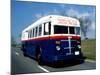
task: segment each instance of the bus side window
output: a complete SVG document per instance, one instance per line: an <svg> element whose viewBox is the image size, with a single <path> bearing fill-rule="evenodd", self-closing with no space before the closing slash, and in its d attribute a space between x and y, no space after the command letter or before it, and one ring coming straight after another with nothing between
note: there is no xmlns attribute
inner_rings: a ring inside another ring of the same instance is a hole
<svg viewBox="0 0 100 75"><path fill-rule="evenodd" d="M51 22L47 22L49 23L44 23L44 35L50 35L51 33Z"/></svg>
<svg viewBox="0 0 100 75"><path fill-rule="evenodd" d="M28 31L28 38L30 38L30 31Z"/></svg>
<svg viewBox="0 0 100 75"><path fill-rule="evenodd" d="M23 40L25 37L25 33L23 33L22 36Z"/></svg>
<svg viewBox="0 0 100 75"><path fill-rule="evenodd" d="M42 32L42 25L39 25L39 34L37 35L41 36Z"/></svg>
<svg viewBox="0 0 100 75"><path fill-rule="evenodd" d="M34 37L34 28L33 30L32 37Z"/></svg>
<svg viewBox="0 0 100 75"><path fill-rule="evenodd" d="M32 30L30 30L29 33L29 38L32 38Z"/></svg>
<svg viewBox="0 0 100 75"><path fill-rule="evenodd" d="M38 26L37 28L36 26L35 31L35 37L37 37Z"/></svg>
<svg viewBox="0 0 100 75"><path fill-rule="evenodd" d="M51 33L51 22L49 22L49 36Z"/></svg>

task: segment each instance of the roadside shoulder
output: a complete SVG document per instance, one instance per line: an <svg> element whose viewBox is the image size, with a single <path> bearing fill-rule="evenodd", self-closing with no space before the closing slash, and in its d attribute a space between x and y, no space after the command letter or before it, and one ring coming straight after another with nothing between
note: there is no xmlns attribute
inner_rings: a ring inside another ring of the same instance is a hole
<svg viewBox="0 0 100 75"><path fill-rule="evenodd" d="M97 62L94 60L86 59L85 61L95 63Z"/></svg>

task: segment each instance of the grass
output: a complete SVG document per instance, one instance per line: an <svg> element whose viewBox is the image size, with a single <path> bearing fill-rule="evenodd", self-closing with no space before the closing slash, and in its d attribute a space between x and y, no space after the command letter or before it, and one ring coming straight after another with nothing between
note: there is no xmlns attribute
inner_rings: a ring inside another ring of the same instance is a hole
<svg viewBox="0 0 100 75"><path fill-rule="evenodd" d="M96 39L89 39L87 40L82 40L81 43L82 51L85 57L86 55L87 59L97 60L96 59Z"/></svg>

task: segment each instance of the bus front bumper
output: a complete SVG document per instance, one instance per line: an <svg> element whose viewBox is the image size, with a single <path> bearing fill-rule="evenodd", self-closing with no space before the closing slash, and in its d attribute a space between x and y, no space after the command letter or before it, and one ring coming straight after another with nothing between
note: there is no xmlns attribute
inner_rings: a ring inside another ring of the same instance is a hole
<svg viewBox="0 0 100 75"><path fill-rule="evenodd" d="M43 60L47 62L51 62L51 63L63 61L68 61L81 60L83 59L83 55L54 55L56 56L51 55L49 56L47 55Z"/></svg>

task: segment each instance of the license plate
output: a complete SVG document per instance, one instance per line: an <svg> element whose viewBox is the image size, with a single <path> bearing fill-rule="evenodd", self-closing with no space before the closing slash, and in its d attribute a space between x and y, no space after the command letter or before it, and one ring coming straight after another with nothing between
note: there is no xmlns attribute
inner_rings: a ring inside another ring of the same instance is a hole
<svg viewBox="0 0 100 75"><path fill-rule="evenodd" d="M75 55L79 55L79 51L77 51L76 50Z"/></svg>

